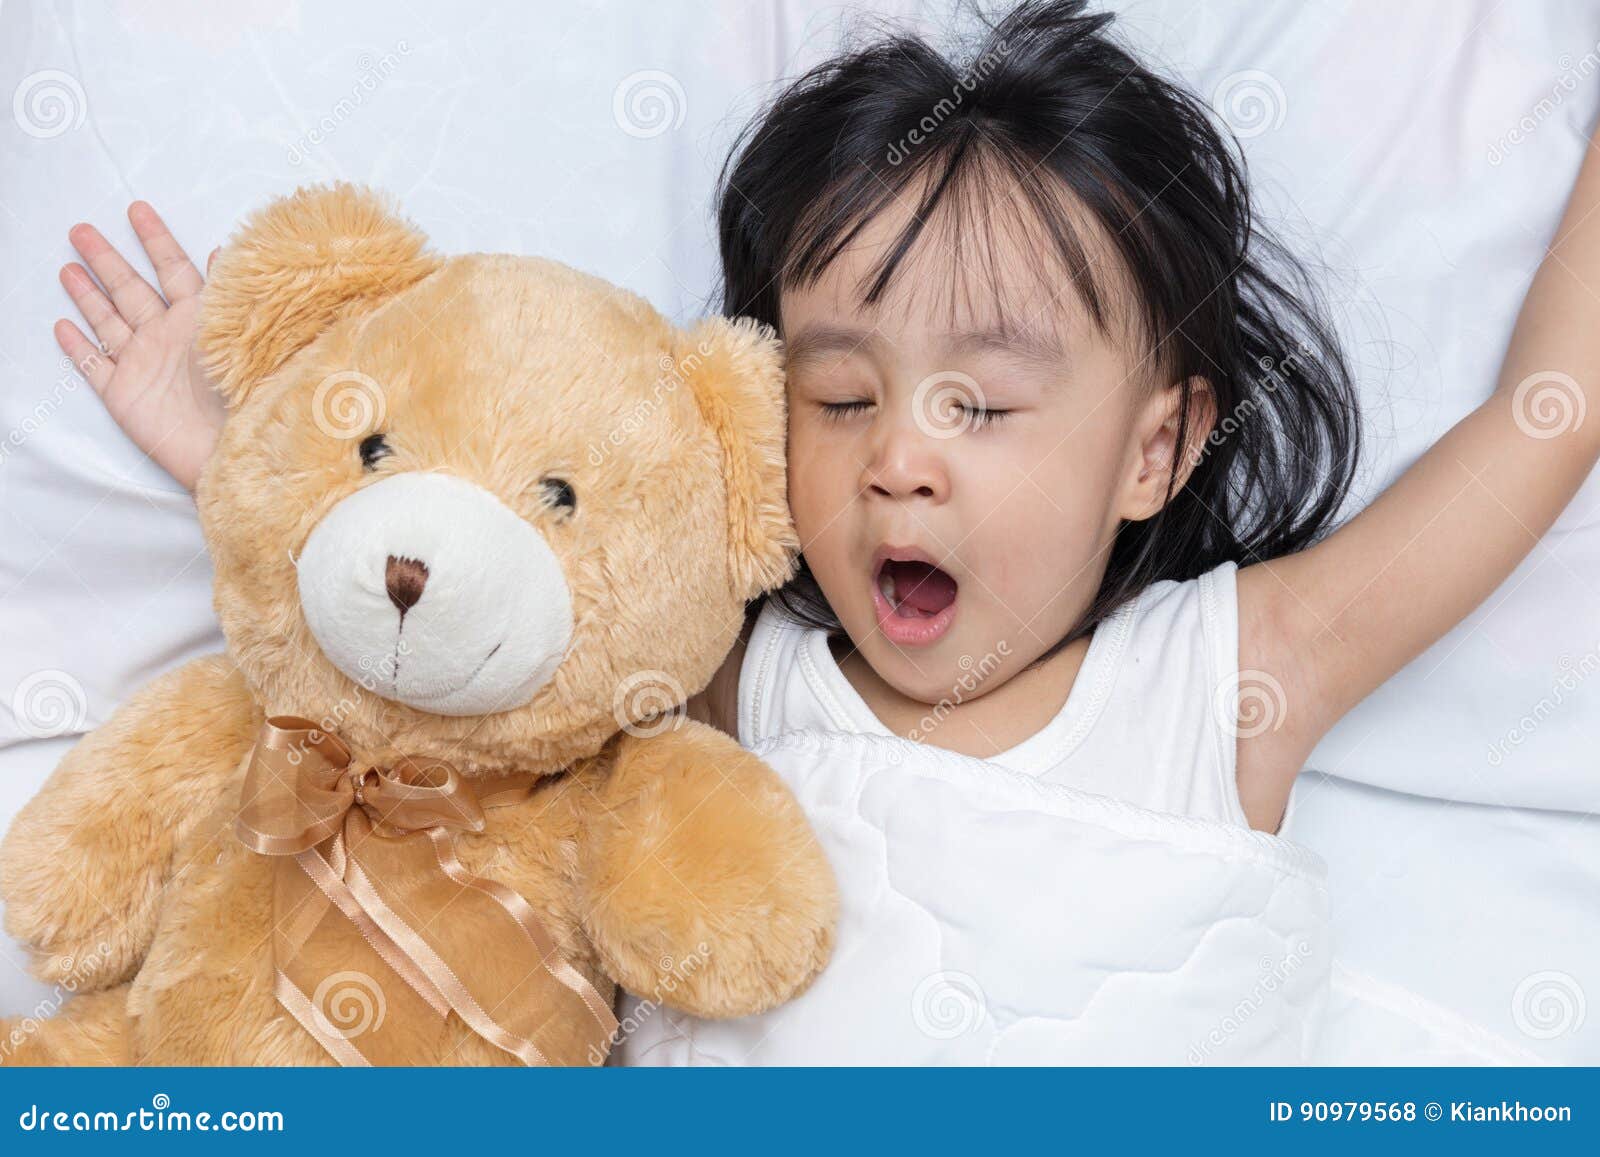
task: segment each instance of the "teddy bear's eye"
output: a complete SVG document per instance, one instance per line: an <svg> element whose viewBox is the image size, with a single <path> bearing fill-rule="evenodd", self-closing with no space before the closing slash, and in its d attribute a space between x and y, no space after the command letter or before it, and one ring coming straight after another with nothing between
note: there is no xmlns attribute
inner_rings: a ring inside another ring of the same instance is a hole
<svg viewBox="0 0 1600 1157"><path fill-rule="evenodd" d="M541 486L546 503L553 509L569 513L575 510L576 496L574 489L566 480L549 476L541 481Z"/></svg>
<svg viewBox="0 0 1600 1157"><path fill-rule="evenodd" d="M369 470L375 469L377 462L393 453L382 433L371 435L361 441L359 448L359 453L364 469Z"/></svg>

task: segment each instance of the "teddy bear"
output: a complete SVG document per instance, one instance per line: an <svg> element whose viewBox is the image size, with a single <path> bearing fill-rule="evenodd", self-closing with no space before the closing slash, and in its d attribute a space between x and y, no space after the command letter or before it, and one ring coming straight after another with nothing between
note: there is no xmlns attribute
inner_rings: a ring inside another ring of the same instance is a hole
<svg viewBox="0 0 1600 1157"><path fill-rule="evenodd" d="M196 345L229 413L196 495L227 653L193 661L152 682L77 744L11 826L0 852L6 926L65 997L55 1015L0 1024L0 1061L16 1064L601 1064L621 1031L611 1010L618 987L701 1017L738 1017L771 1008L801 992L829 958L838 901L830 866L796 801L765 763L683 709L732 649L748 601L789 578L799 549L785 499L783 364L775 336L749 321L714 318L680 329L635 295L547 259L491 254L440 256L382 194L342 183L301 189L255 212L213 262Z"/></svg>

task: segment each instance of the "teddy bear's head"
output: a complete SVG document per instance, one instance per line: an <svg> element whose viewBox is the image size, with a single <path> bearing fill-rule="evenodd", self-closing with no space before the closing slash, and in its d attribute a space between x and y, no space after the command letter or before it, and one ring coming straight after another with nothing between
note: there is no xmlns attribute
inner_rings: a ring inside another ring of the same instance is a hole
<svg viewBox="0 0 1600 1157"><path fill-rule="evenodd" d="M232 653L270 712L308 716L365 748L439 754L472 771L552 769L598 749L617 729L637 725L703 687L737 636L745 602L790 575L797 546L785 499L783 380L775 339L751 324L714 319L680 331L634 295L550 261L501 255L439 256L373 192L342 185L302 190L256 213L216 258L205 294L198 347L231 411L217 450L198 487L198 504L215 567L215 604Z"/></svg>

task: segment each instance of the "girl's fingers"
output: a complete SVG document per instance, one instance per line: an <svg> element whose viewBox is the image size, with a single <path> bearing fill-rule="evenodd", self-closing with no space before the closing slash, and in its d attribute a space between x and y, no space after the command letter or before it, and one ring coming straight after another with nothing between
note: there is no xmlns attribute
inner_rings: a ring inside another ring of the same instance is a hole
<svg viewBox="0 0 1600 1157"><path fill-rule="evenodd" d="M128 325L137 328L166 309L166 303L149 284L93 226L79 223L69 231L69 239L105 288L116 308Z"/></svg>
<svg viewBox="0 0 1600 1157"><path fill-rule="evenodd" d="M133 331L83 267L73 263L62 268L60 275L61 283L105 347L114 354L121 349L132 336Z"/></svg>
<svg viewBox="0 0 1600 1157"><path fill-rule="evenodd" d="M99 394L104 392L115 369L114 361L87 338L75 324L62 318L55 323L54 334L62 350Z"/></svg>
<svg viewBox="0 0 1600 1157"><path fill-rule="evenodd" d="M146 202L136 201L129 206L128 216L154 268L162 291L169 302L197 294L204 283L201 275L156 211Z"/></svg>

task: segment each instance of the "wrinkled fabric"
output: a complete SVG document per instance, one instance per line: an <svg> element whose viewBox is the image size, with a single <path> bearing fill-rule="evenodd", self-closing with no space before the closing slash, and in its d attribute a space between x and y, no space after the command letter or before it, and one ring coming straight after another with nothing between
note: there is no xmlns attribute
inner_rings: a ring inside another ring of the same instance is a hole
<svg viewBox="0 0 1600 1157"><path fill-rule="evenodd" d="M844 1064L947 1065L1123 1064L1230 1065L1525 1061L1528 1054L1417 998L1354 973L1334 960L1324 865L1318 856L1283 839L1221 823L1156 812L1017 774L994 764L890 737L791 731L755 747L797 793L839 877L842 905L834 960L808 991L789 1005L760 1016L712 1023L635 1002L623 1009L621 1059L637 1065Z"/></svg>

